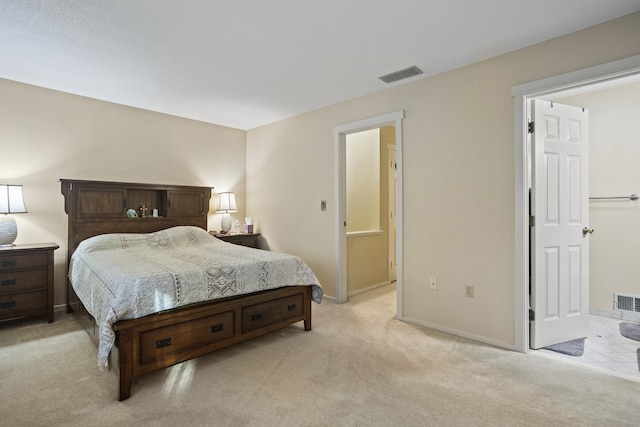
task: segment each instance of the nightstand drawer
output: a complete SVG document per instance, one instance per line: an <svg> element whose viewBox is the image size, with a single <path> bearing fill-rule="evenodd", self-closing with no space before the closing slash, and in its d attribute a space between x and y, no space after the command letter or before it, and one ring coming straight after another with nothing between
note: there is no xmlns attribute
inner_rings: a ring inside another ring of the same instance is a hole
<svg viewBox="0 0 640 427"><path fill-rule="evenodd" d="M16 292L34 289L45 288L48 286L47 269L42 270L20 271L5 273L0 273L0 294L11 292Z"/></svg>
<svg viewBox="0 0 640 427"><path fill-rule="evenodd" d="M0 247L0 321L11 320L24 317L41 316L46 318L50 324L54 320L53 307L54 260L53 251L59 247L54 243L36 243L32 244L21 244L5 247Z"/></svg>
<svg viewBox="0 0 640 427"><path fill-rule="evenodd" d="M34 254L25 254L3 255L0 256L0 272L17 270L39 268L37 267L47 268L48 262L48 253L36 253Z"/></svg>
<svg viewBox="0 0 640 427"><path fill-rule="evenodd" d="M8 318L20 315L25 312L41 309L45 309L47 305L47 290L42 291L19 293L11 295L0 296L0 319Z"/></svg>

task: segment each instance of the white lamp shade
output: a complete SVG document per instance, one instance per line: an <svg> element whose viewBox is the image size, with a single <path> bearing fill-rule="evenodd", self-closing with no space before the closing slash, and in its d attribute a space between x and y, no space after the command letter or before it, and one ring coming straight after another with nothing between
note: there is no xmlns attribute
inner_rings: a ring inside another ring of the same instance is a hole
<svg viewBox="0 0 640 427"><path fill-rule="evenodd" d="M0 214L17 213L27 213L23 198L22 185L0 185Z"/></svg>
<svg viewBox="0 0 640 427"><path fill-rule="evenodd" d="M231 192L222 192L224 193L219 193L218 204L216 211L218 213L228 213L237 211L237 207L235 197L235 193Z"/></svg>

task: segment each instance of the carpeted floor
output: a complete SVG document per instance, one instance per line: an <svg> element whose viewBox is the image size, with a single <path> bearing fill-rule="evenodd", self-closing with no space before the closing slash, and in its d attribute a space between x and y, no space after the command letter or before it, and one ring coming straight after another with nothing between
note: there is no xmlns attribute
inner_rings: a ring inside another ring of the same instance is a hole
<svg viewBox="0 0 640 427"><path fill-rule="evenodd" d="M0 326L0 424L10 426L100 426L104 425L205 426L568 426L638 425L640 417L640 383L619 378L545 357L502 350L401 322L395 319L395 291L390 286L356 297L342 306L328 302L314 306L314 329L306 333L300 325L136 379L130 400L117 402L115 375L97 372L96 348L73 319L59 312L54 323L24 322Z"/></svg>

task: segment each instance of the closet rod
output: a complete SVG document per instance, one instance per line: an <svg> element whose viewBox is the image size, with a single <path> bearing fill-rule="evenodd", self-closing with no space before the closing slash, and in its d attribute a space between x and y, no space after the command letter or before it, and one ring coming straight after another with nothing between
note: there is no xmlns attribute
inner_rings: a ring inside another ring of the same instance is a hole
<svg viewBox="0 0 640 427"><path fill-rule="evenodd" d="M590 197L589 200L620 200L622 199L627 200L625 199L634 200L638 200L639 196L636 194L632 194L628 196L623 196L603 197Z"/></svg>

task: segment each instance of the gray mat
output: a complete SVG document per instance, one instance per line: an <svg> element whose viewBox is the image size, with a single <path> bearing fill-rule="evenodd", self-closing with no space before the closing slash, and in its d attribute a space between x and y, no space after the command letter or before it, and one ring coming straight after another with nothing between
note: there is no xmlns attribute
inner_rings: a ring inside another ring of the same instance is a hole
<svg viewBox="0 0 640 427"><path fill-rule="evenodd" d="M574 340L545 347L545 349L554 351L560 353L578 357L583 355L584 350L584 346L585 338L582 338Z"/></svg>
<svg viewBox="0 0 640 427"><path fill-rule="evenodd" d="M636 323L625 322L621 322L619 325L621 335L634 340L640 341L640 324Z"/></svg>

